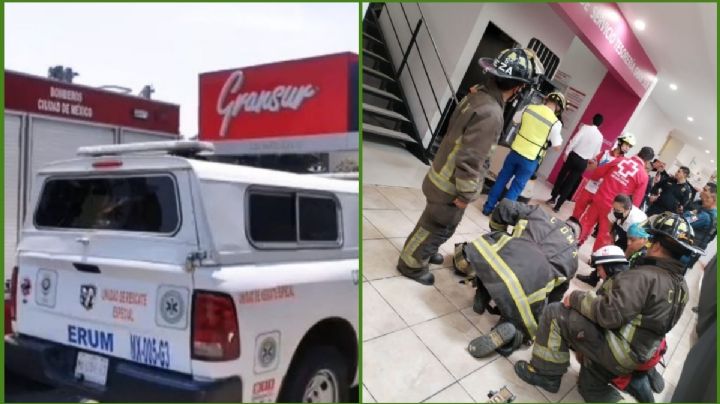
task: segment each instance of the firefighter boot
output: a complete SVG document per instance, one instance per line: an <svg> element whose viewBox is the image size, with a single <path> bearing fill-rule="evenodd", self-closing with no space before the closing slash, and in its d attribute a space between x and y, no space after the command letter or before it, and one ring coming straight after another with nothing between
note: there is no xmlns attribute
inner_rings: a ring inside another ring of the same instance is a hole
<svg viewBox="0 0 720 404"><path fill-rule="evenodd" d="M398 265L397 268L399 272L403 275L420 283L424 285L434 285L434 276L427 267L423 268L417 269L408 268L403 265Z"/></svg>
<svg viewBox="0 0 720 404"><path fill-rule="evenodd" d="M665 384L662 374L659 373L655 367L654 367L648 371L647 374L652 390L656 393L660 393L664 390Z"/></svg>
<svg viewBox="0 0 720 404"><path fill-rule="evenodd" d="M488 306L491 299L489 293L480 280L477 278L476 291L473 306L473 311L479 314L483 314Z"/></svg>
<svg viewBox="0 0 720 404"><path fill-rule="evenodd" d="M518 331L511 342L495 350L497 353L505 357L508 357L514 352L522 346L524 337L522 333Z"/></svg>
<svg viewBox="0 0 720 404"><path fill-rule="evenodd" d="M514 370L518 377L527 383L533 385L540 387L551 393L557 393L560 387L562 376L560 375L543 375L537 372L534 367L524 360L521 360L515 363Z"/></svg>
<svg viewBox="0 0 720 404"><path fill-rule="evenodd" d="M597 285L600 279L598 275L596 270L594 270L588 275L583 275L577 274L576 277L579 280L594 287Z"/></svg>
<svg viewBox="0 0 720 404"><path fill-rule="evenodd" d="M625 390L635 398L638 402L643 403L655 403L653 392L650 383L649 378L645 372L633 374L631 380L629 384Z"/></svg>
<svg viewBox="0 0 720 404"><path fill-rule="evenodd" d="M471 341L468 347L468 351L473 357L478 358L486 357L492 353L498 348L503 346L513 341L517 331L514 325L508 322L503 322L496 326L488 335L484 335Z"/></svg>
<svg viewBox="0 0 720 404"><path fill-rule="evenodd" d="M429 260L429 263L432 264L438 265L443 264L444 260L444 258L441 254L437 253L436 253L432 255Z"/></svg>

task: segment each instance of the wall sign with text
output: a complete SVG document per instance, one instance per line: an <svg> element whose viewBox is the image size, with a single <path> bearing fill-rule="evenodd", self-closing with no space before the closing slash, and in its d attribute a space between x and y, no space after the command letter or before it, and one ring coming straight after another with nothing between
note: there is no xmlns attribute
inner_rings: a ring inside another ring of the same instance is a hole
<svg viewBox="0 0 720 404"><path fill-rule="evenodd" d="M286 137L343 133L357 130L357 54L342 53L324 56L201 74L199 78L199 133L202 140L218 141Z"/></svg>
<svg viewBox="0 0 720 404"><path fill-rule="evenodd" d="M5 109L35 114L52 116L76 120L177 134L179 133L179 106L136 96L126 95L82 85L61 82L41 77L5 70Z"/></svg>

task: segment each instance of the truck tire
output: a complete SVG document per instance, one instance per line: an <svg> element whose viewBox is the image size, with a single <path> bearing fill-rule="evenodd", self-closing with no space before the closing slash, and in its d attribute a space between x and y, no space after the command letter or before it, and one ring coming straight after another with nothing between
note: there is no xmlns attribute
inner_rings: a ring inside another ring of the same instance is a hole
<svg viewBox="0 0 720 404"><path fill-rule="evenodd" d="M348 402L350 387L349 367L345 359L335 347L324 345L311 347L303 352L299 358L295 361L285 378L278 402Z"/></svg>

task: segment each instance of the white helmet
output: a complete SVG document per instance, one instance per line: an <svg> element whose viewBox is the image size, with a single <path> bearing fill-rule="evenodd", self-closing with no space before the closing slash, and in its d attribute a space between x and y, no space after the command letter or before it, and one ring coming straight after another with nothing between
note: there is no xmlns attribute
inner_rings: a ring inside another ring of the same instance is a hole
<svg viewBox="0 0 720 404"><path fill-rule="evenodd" d="M591 261L590 265L594 268L601 264L618 263L625 264L629 263L624 254L623 250L619 247L615 245L607 245L596 250L591 256Z"/></svg>
<svg viewBox="0 0 720 404"><path fill-rule="evenodd" d="M636 144L636 139L634 135L630 133L627 132L617 138L618 146L620 142L624 142L628 144L629 146L634 147Z"/></svg>

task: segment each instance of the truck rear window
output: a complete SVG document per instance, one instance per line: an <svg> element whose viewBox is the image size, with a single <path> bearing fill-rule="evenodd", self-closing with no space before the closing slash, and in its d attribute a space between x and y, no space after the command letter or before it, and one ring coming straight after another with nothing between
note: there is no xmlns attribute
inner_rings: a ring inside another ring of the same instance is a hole
<svg viewBox="0 0 720 404"><path fill-rule="evenodd" d="M314 248L339 247L342 242L339 217L340 210L337 201L330 194L326 195L315 193L296 192L288 190L254 190L249 192L248 215L249 238L257 248Z"/></svg>
<svg viewBox="0 0 720 404"><path fill-rule="evenodd" d="M40 228L97 229L124 231L163 233L173 233L178 229L180 220L179 207L174 179L168 175L69 179L51 178L45 182L35 215L35 225Z"/></svg>

